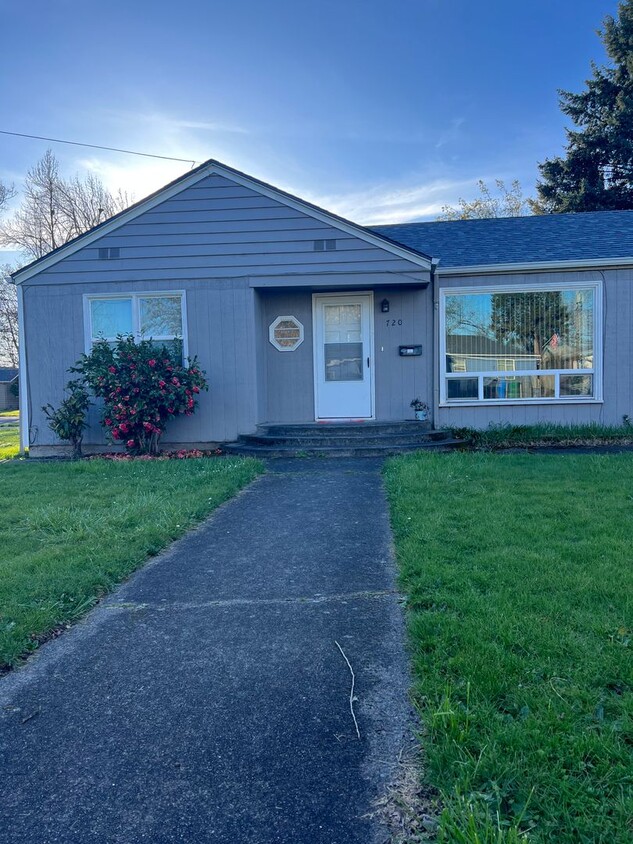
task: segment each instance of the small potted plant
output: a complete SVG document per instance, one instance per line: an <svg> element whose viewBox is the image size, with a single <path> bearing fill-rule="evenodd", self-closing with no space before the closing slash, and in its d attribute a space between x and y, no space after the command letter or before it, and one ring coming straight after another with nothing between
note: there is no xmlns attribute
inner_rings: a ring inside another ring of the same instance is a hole
<svg viewBox="0 0 633 844"><path fill-rule="evenodd" d="M416 420L426 422L429 418L429 406L424 402L418 398L415 398L411 401L410 406L414 411Z"/></svg>

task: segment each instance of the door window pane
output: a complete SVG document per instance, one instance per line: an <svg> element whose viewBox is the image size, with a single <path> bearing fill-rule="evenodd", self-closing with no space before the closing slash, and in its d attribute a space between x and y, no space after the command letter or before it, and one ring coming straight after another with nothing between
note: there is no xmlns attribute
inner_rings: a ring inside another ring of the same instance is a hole
<svg viewBox="0 0 633 844"><path fill-rule="evenodd" d="M361 304L349 304L347 305L328 305L324 306L325 316L325 343L357 342L361 340Z"/></svg>
<svg viewBox="0 0 633 844"><path fill-rule="evenodd" d="M96 300L92 299L90 303L91 313L92 339L114 339L119 335L128 335L133 333L132 312L132 299L110 299Z"/></svg>
<svg viewBox="0 0 633 844"><path fill-rule="evenodd" d="M363 380L363 343L329 343L325 342L324 346L325 370L325 381L358 381Z"/></svg>

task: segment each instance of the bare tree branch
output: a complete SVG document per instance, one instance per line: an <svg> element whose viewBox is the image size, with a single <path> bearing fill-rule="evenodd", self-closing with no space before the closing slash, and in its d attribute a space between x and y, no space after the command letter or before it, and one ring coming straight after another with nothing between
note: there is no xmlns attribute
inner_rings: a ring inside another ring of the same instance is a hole
<svg viewBox="0 0 633 844"><path fill-rule="evenodd" d="M442 213L437 219L443 221L524 216L534 211L530 200L524 197L519 180L513 180L508 188L503 180L497 179L495 183L496 189L498 195L494 195L490 187L482 180L477 181L480 196L470 201L460 198L457 207L449 206L443 206Z"/></svg>
<svg viewBox="0 0 633 844"><path fill-rule="evenodd" d="M14 367L18 367L18 353L19 349L18 336L18 319L17 292L15 286L5 278L12 269L7 265L0 267L0 364L4 363Z"/></svg>
<svg viewBox="0 0 633 844"><path fill-rule="evenodd" d="M19 248L28 260L37 259L74 238L130 205L128 195L120 191L115 196L107 190L97 176L90 174L84 177L77 175L67 180L60 175L58 161L49 149L41 160L27 172L22 203L12 216L0 224L0 244Z"/></svg>

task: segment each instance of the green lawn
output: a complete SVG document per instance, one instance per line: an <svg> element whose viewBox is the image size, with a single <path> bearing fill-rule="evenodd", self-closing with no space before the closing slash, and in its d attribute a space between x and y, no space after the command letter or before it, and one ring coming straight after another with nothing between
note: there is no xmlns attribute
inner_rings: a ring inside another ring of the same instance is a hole
<svg viewBox="0 0 633 844"><path fill-rule="evenodd" d="M390 461L385 470L403 589L408 594L408 626L414 673L414 698L425 725L426 778L441 791L441 842L555 842L559 844L618 844L631 841L633 765L633 564L633 455L493 455L485 452L405 456Z"/></svg>
<svg viewBox="0 0 633 844"><path fill-rule="evenodd" d="M0 428L0 460L12 458L18 455L19 449L19 430L17 426L4 426Z"/></svg>
<svg viewBox="0 0 633 844"><path fill-rule="evenodd" d="M11 461L0 465L0 667L12 665L54 631L78 618L104 594L147 559L186 531L263 470L258 461L226 458L204 458L166 461L114 461L98 460L46 463Z"/></svg>
<svg viewBox="0 0 633 844"><path fill-rule="evenodd" d="M19 410L11 410L9 411L1 411L0 414L0 418L8 418L19 417Z"/></svg>

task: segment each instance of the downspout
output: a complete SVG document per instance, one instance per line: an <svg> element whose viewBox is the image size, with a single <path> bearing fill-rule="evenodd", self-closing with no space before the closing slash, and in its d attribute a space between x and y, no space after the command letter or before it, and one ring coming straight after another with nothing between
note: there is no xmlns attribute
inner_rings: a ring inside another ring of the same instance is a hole
<svg viewBox="0 0 633 844"><path fill-rule="evenodd" d="M20 443L20 452L24 454L28 449L30 444L29 439L30 422L29 415L29 402L26 345L24 308L24 290L22 284L17 284L18 304L19 359L19 405L20 415L19 419Z"/></svg>
<svg viewBox="0 0 633 844"><path fill-rule="evenodd" d="M440 390L439 377L440 367L439 350L440 346L439 323L439 303L438 266L440 262L440 258L432 258L431 265L430 283L433 303L433 361L432 384L433 423L436 428L439 415L439 404Z"/></svg>

